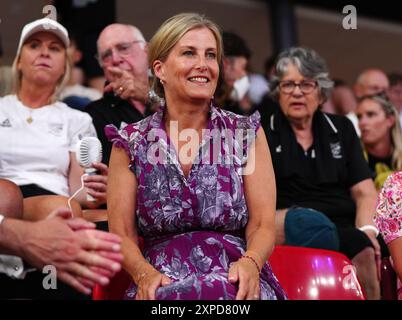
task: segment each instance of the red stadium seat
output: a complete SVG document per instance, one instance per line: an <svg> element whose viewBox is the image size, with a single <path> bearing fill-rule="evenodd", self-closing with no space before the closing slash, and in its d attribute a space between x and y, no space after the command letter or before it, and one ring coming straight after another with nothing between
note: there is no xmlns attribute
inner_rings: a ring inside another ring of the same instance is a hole
<svg viewBox="0 0 402 320"><path fill-rule="evenodd" d="M360 284L357 279L355 270L350 260L345 255L333 251L300 247L284 246L276 246L269 260L273 270L279 281L288 295L289 299L302 300L364 300L365 298Z"/></svg>
<svg viewBox="0 0 402 320"><path fill-rule="evenodd" d="M288 295L289 299L306 300L365 300L364 295L357 279L353 265L348 258L337 252L326 250L287 246L276 246L269 260L275 274ZM104 287L96 285L93 291L93 300L122 300L125 291L128 287L130 279L126 272L122 270L112 279L109 285Z"/></svg>
<svg viewBox="0 0 402 320"><path fill-rule="evenodd" d="M128 287L130 283L130 275L124 270L122 270L114 276L110 281L109 285L103 286L96 284L93 290L92 297L93 300L121 300L124 298L124 294ZM139 237L139 246L141 250L144 245L142 237Z"/></svg>
<svg viewBox="0 0 402 320"><path fill-rule="evenodd" d="M382 259L381 264L381 283L380 281L382 296L382 300L397 300L398 298L397 280L397 276L389 257L387 257Z"/></svg>
<svg viewBox="0 0 402 320"><path fill-rule="evenodd" d="M128 274L123 270L115 275L107 286L95 285L92 296L93 300L122 300L125 292L128 287L130 282L130 278Z"/></svg>

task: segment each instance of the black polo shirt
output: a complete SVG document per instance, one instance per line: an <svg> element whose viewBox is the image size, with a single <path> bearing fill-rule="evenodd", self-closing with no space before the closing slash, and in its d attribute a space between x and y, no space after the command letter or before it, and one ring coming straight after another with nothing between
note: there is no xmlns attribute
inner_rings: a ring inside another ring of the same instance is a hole
<svg viewBox="0 0 402 320"><path fill-rule="evenodd" d="M87 105L85 110L92 118L98 137L102 144L103 152L102 162L108 165L112 148L112 143L107 139L104 131L104 127L109 124L113 124L119 129L123 123L129 124L137 122L143 119L144 117L131 103L116 96L112 93L105 93L102 98Z"/></svg>
<svg viewBox="0 0 402 320"><path fill-rule="evenodd" d="M392 164L392 156L382 158L374 156L368 153L367 154L367 158L368 164L372 174L372 178L374 179L377 177L378 173L376 167L379 163L383 170L390 170L388 171L394 170Z"/></svg>
<svg viewBox="0 0 402 320"><path fill-rule="evenodd" d="M370 178L370 173L367 163L364 158L359 140L357 136L352 123L345 117L324 114L320 111L316 112L313 118L313 145L305 152L297 142L295 135L286 118L280 110L277 110L270 115L269 120L264 126L270 148L276 178L277 192L277 208L282 209L297 206L312 208L325 214L338 226L354 225L356 207L350 193L350 188L354 185L363 180Z"/></svg>

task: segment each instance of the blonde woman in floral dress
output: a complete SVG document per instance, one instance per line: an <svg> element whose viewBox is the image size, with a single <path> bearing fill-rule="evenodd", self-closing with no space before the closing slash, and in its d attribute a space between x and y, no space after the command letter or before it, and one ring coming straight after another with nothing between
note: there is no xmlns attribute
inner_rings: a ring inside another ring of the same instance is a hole
<svg viewBox="0 0 402 320"><path fill-rule="evenodd" d="M402 172L395 172L387 178L381 191L378 198L377 210L375 220L376 224L389 248L393 260L394 266L399 278L399 285L402 280ZM402 298L401 286L399 286L399 297Z"/></svg>

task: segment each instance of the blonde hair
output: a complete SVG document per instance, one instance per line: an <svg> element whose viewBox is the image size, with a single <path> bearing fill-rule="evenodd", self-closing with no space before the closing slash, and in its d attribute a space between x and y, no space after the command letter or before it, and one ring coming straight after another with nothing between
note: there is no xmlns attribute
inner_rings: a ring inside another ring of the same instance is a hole
<svg viewBox="0 0 402 320"><path fill-rule="evenodd" d="M401 126L399 120L399 114L397 110L393 104L387 99L379 95L370 95L368 96L364 96L359 99L359 103L365 100L371 100L377 103L381 108L384 112L387 118L392 116L394 119L394 124L391 130L391 142L393 149L391 160L392 170L402 170L402 131Z"/></svg>
<svg viewBox="0 0 402 320"><path fill-rule="evenodd" d="M154 76L152 86L157 95L164 97L164 90L159 80L155 75L152 66L155 60L165 61L167 58L171 50L182 37L190 30L201 28L208 28L213 34L216 40L217 46L217 58L219 66L221 65L223 44L220 30L217 24L216 24L204 16L196 13L181 13L170 18L163 23L157 31L150 41L149 46L148 57L149 65Z"/></svg>
<svg viewBox="0 0 402 320"><path fill-rule="evenodd" d="M12 71L11 66L0 66L0 97L10 94L12 91L12 85L13 87L12 78Z"/></svg>
<svg viewBox="0 0 402 320"><path fill-rule="evenodd" d="M64 74L60 78L51 97L49 102L52 103L56 102L59 98L61 92L70 79L71 69L72 64L70 55L68 52L67 48L64 47L65 51L65 57ZM23 49L24 43L20 51L14 59L11 69L13 81L13 86L12 93L16 94L20 91L21 87L22 72L18 70L17 66L19 62Z"/></svg>

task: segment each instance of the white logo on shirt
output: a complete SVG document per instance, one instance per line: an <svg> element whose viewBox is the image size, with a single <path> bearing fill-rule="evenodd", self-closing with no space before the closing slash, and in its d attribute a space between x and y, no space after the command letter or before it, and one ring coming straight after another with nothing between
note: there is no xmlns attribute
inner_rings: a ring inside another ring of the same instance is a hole
<svg viewBox="0 0 402 320"><path fill-rule="evenodd" d="M63 130L63 124L61 123L50 123L48 126L48 133L49 133L55 136L61 136L61 134Z"/></svg>
<svg viewBox="0 0 402 320"><path fill-rule="evenodd" d="M2 122L0 124L1 127L12 127L10 120L8 118L6 119Z"/></svg>
<svg viewBox="0 0 402 320"><path fill-rule="evenodd" d="M335 142L337 143L330 143L331 152L334 159L340 159L342 158L341 147L340 142Z"/></svg>

